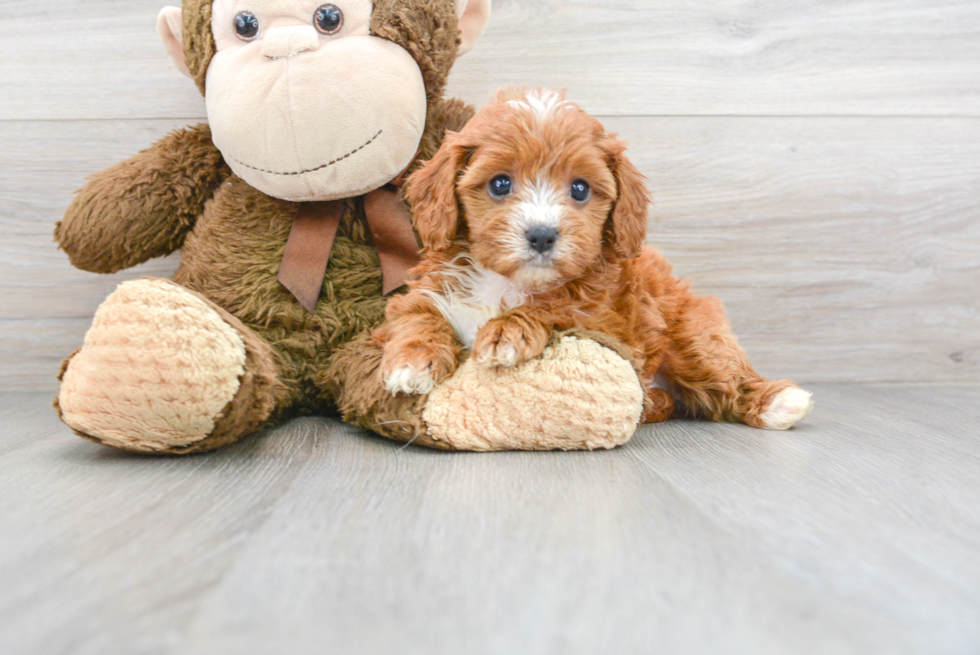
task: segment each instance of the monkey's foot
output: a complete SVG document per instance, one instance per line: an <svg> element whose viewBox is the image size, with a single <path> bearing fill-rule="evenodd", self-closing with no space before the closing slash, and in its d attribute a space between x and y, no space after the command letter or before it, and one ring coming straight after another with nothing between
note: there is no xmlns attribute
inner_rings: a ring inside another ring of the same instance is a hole
<svg viewBox="0 0 980 655"><path fill-rule="evenodd" d="M64 422L85 438L124 450L154 453L187 453L214 449L257 429L273 411L276 380L271 348L235 318L206 299L168 280L142 279L121 284L100 307L80 349L63 364L60 392L55 404Z"/></svg>
<svg viewBox="0 0 980 655"><path fill-rule="evenodd" d="M617 345L599 334L565 334L554 338L541 356L513 368L487 368L470 359L463 362L452 377L435 387L428 396L391 396L381 385L378 370L381 350L366 339L360 339L337 354L321 385L330 392L348 421L395 439L441 449L476 451L515 450L579 450L612 448L626 442L636 430L643 413L644 397L638 374Z"/></svg>

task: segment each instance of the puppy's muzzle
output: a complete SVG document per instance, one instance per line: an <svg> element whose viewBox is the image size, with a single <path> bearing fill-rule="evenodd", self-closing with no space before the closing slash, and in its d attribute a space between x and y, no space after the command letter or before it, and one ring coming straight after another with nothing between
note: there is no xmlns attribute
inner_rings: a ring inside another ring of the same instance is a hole
<svg viewBox="0 0 980 655"><path fill-rule="evenodd" d="M525 233L525 236L532 249L541 254L543 254L553 249L558 239L558 232L555 228L549 227L539 227L529 228Z"/></svg>

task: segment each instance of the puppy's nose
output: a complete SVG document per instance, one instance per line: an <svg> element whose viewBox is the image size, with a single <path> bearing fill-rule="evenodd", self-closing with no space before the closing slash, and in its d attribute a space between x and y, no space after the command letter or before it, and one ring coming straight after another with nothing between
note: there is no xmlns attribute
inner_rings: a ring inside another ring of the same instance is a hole
<svg viewBox="0 0 980 655"><path fill-rule="evenodd" d="M558 238L558 232L555 228L538 226L540 227L534 227L526 231L525 236L532 248L539 253L543 254L553 248Z"/></svg>
<svg viewBox="0 0 980 655"><path fill-rule="evenodd" d="M304 26L279 27L271 29L262 37L262 55L274 59L290 57L305 51L316 50L320 44L319 36L313 25Z"/></svg>

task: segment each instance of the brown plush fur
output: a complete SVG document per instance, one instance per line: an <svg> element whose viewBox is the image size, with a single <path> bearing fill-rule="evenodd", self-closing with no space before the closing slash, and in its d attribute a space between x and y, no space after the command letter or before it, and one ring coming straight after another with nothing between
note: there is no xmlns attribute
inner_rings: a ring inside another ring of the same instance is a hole
<svg viewBox="0 0 980 655"><path fill-rule="evenodd" d="M434 2L430 0L374 0L371 24L371 34L386 39L407 50L419 65L430 101L431 114L431 100L442 97L450 70L456 58L459 41L456 12L452 2Z"/></svg>
<svg viewBox="0 0 980 655"><path fill-rule="evenodd" d="M89 183L79 191L64 217L55 227L55 239L77 268L97 273L113 273L178 250L217 187L232 174L212 142L209 128L205 125L175 131L130 159L92 176Z"/></svg>
<svg viewBox="0 0 980 655"><path fill-rule="evenodd" d="M322 370L317 376L316 381L334 400L343 417L347 421L395 440L436 448L446 448L446 446L429 438L426 425L422 418L422 412L426 399L419 396L401 396L396 398L387 393L379 383L377 373L382 354L380 347L371 339L371 334L367 332L342 347L336 352L330 366Z"/></svg>
<svg viewBox="0 0 980 655"><path fill-rule="evenodd" d="M716 420L733 420L764 428L763 416L776 394L794 385L789 380L767 381L754 371L729 328L719 301L694 296L687 282L674 277L664 256L644 244L649 196L642 176L624 155L625 144L605 132L601 124L557 94L538 90L529 95L507 91L485 108L459 133L449 137L434 159L409 179L409 196L428 257L416 268L409 294L392 299L387 308L388 322L375 332L377 342L385 345L380 369L386 380L399 375L410 377L409 389L441 382L455 371L463 344L445 314L446 301L478 303L472 280L491 278L493 286L508 282L522 302L505 306L479 329L472 347L475 360L493 366L514 366L540 355L556 330L582 329L602 332L626 344L639 362L646 393L645 420L662 421L672 414L672 396L654 386L659 374L676 389L690 412ZM533 253L524 237L528 221L548 220L549 212L560 212L558 243L547 255ZM489 181L503 172L513 179L514 193L497 199L488 192ZM572 199L567 190L573 180L587 180L592 194L585 202Z"/></svg>
<svg viewBox="0 0 980 655"><path fill-rule="evenodd" d="M206 94L206 74L212 58L217 50L213 35L211 24L211 19L213 0L184 0L182 4L183 42L186 64L202 95Z"/></svg>
<svg viewBox="0 0 980 655"><path fill-rule="evenodd" d="M183 248L182 261L173 279L228 313L228 321L241 332L257 377L244 380L235 401L210 439L198 446L205 449L233 441L269 418L280 418L291 412L324 412L334 407L325 371L335 350L383 320L385 300L381 292L381 273L360 200L347 201L315 315L307 313L276 278L297 204L268 197L233 175L211 141L209 127L202 125L175 131L136 156L97 175L79 193L55 231L55 239L77 267L98 273L111 273ZM401 45L413 55L422 71L428 98L428 114L419 156L429 158L435 154L447 130L459 130L473 114L472 108L457 100L445 100L441 95L459 43L455 12L450 0L375 0L372 33ZM207 68L215 49L210 26L211 0L184 1L184 43L188 66L203 94Z"/></svg>

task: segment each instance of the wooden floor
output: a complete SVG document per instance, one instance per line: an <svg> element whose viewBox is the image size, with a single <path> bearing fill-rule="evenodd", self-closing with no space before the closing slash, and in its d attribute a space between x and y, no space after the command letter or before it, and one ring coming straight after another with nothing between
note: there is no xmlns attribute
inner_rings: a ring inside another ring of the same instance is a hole
<svg viewBox="0 0 980 655"><path fill-rule="evenodd" d="M173 460L130 456L75 439L56 419L43 394L0 395L0 653L7 655L165 653L249 654L498 653L980 653L980 386L823 386L815 387L818 411L798 429L787 433L760 432L739 426L676 421L643 428L626 447L603 453L445 454L396 445L329 419L305 418L215 454Z"/></svg>

